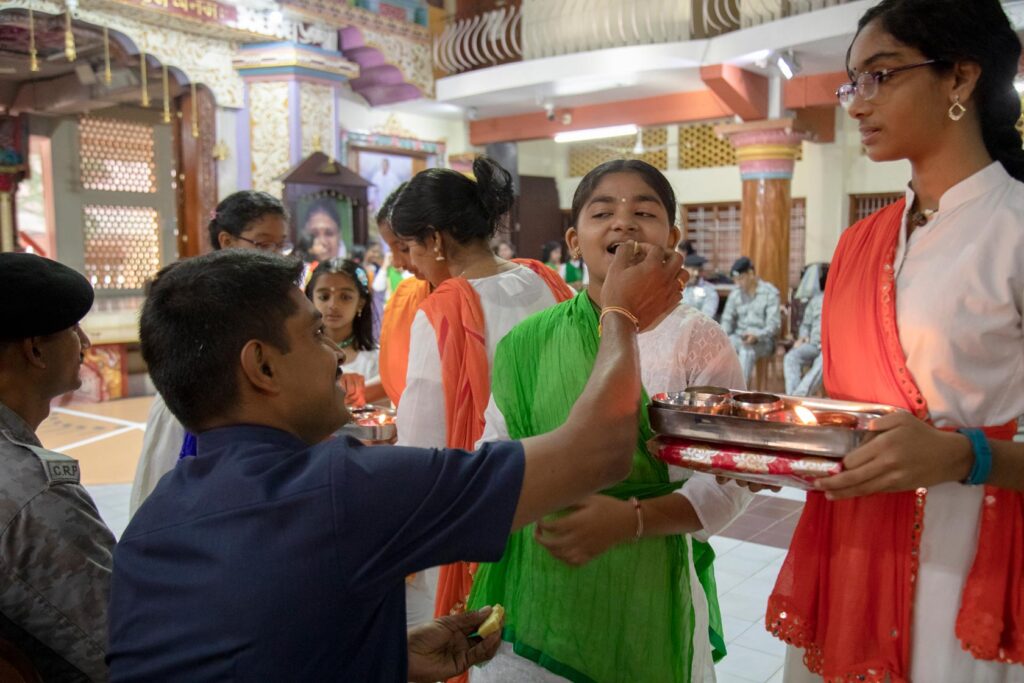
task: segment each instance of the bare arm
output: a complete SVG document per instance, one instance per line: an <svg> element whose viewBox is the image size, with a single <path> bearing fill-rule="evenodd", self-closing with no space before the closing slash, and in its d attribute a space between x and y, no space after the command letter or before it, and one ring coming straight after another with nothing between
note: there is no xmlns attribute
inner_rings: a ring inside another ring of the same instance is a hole
<svg viewBox="0 0 1024 683"><path fill-rule="evenodd" d="M524 440L525 471L523 484L513 523L516 530L550 512L567 507L589 494L613 484L628 476L637 436L637 421L641 389L639 359L635 325L626 317L618 313L605 316L601 341L592 375L564 425L553 432ZM605 308L616 306L632 311L644 328L680 299L679 277L682 256L651 245L638 245L644 260L632 263L632 243L628 243L617 251L601 293Z"/></svg>

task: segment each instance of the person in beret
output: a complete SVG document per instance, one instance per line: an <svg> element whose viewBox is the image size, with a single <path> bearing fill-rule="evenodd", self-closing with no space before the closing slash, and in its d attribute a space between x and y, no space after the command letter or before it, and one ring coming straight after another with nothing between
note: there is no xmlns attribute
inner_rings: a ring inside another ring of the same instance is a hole
<svg viewBox="0 0 1024 683"><path fill-rule="evenodd" d="M92 306L94 293L84 276L59 263L32 254L0 253L0 321L0 499L0 637L25 654L43 681L106 681L109 673L105 664L107 609L114 537L102 520L94 502L80 482L78 463L74 459L43 448L34 431L48 415L51 400L80 386L79 370L90 341L78 324Z"/></svg>

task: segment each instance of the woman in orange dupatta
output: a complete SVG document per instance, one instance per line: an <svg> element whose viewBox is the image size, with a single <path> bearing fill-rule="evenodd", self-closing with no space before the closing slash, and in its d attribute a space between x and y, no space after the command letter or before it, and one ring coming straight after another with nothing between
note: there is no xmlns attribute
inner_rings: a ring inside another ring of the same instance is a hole
<svg viewBox="0 0 1024 683"><path fill-rule="evenodd" d="M472 449L483 432L483 415L490 395L490 364L496 345L512 327L527 316L573 296L571 290L554 273L537 262L504 260L495 256L488 245L502 216L511 208L513 198L510 174L493 161L481 156L473 163L475 181L448 169L430 169L415 176L399 198L391 214L392 229L408 248L410 262L422 272L437 264L443 264L450 278L435 282L435 291L423 302L412 324L407 382L399 407L397 421L400 445ZM442 566L435 611L439 615L463 608L471 583L467 564Z"/></svg>
<svg viewBox="0 0 1024 683"><path fill-rule="evenodd" d="M408 183L403 183L385 200L376 216L378 232L390 249L391 262L394 267L411 273L413 277L404 279L395 289L385 304L381 327L379 360L381 382L390 401L397 407L405 387L410 346L411 327L417 311L432 290L432 281L439 283L448 278L448 272L442 262L429 262L424 264L428 270L423 272L413 264L409 257L409 247L395 233L391 226L390 218L395 202Z"/></svg>
<svg viewBox="0 0 1024 683"><path fill-rule="evenodd" d="M789 656L784 681L893 681L1000 683L1024 680L1024 509L1007 463L1024 461L1024 446L1009 441L1024 410L1024 229L1024 152L1014 126L1021 109L1012 84L1022 48L997 0L886 0L863 16L847 59L852 82L837 93L861 127L862 142L873 160L909 159L913 175L906 198L846 230L833 260L823 308L823 353L826 391L835 398L892 404L908 411L876 421L879 436L844 459L845 472L818 483L823 492L810 493L769 604L766 619L768 630L804 651L803 665ZM994 450L998 467L989 469Z"/></svg>

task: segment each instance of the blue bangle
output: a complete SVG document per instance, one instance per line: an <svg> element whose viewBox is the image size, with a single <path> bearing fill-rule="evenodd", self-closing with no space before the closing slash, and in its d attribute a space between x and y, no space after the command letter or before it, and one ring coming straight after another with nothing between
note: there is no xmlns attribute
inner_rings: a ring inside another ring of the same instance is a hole
<svg viewBox="0 0 1024 683"><path fill-rule="evenodd" d="M962 483L969 485L978 485L985 484L990 478L993 458L990 444L983 430L975 428L964 428L956 430L969 439L974 459L972 467L968 476Z"/></svg>

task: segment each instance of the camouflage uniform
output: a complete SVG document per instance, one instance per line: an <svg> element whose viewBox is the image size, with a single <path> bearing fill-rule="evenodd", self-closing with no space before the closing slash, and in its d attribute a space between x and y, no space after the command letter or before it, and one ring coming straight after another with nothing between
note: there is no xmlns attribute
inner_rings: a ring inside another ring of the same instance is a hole
<svg viewBox="0 0 1024 683"><path fill-rule="evenodd" d="M45 681L106 681L109 675L104 661L107 639L107 609L114 537L102 520L92 499L80 484L78 463L73 459L42 448L38 439L22 418L0 402L0 635L26 653Z"/></svg>

